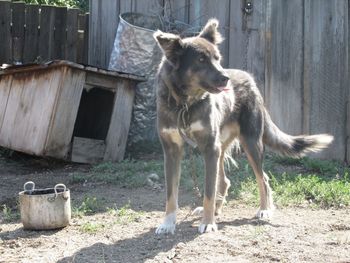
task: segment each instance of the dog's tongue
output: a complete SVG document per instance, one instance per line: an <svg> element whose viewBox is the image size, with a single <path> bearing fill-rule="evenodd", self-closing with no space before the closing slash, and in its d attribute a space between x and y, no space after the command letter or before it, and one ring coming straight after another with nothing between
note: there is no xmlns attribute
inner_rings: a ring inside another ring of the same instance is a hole
<svg viewBox="0 0 350 263"><path fill-rule="evenodd" d="M227 84L226 86L222 86L216 87L218 90L223 91L229 91L230 90Z"/></svg>

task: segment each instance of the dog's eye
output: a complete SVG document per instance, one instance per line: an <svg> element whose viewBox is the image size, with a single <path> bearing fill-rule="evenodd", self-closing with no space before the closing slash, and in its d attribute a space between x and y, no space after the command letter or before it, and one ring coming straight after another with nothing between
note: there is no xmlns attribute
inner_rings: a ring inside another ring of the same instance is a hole
<svg viewBox="0 0 350 263"><path fill-rule="evenodd" d="M214 59L217 60L221 59L220 58L218 55L214 55Z"/></svg>

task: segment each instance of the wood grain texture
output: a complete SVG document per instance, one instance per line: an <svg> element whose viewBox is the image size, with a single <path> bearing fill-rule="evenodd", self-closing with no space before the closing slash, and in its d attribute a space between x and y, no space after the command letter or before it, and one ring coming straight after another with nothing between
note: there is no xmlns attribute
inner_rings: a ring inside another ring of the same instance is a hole
<svg viewBox="0 0 350 263"><path fill-rule="evenodd" d="M18 73L14 75L3 121L0 132L0 144L11 149L33 154L38 155L42 155L44 149L46 138L49 128L50 121L52 116L57 93L58 91L57 87L60 81L62 73L57 70L52 72L48 78L47 71L38 71L32 74L22 73ZM40 103L37 102L40 97Z"/></svg>
<svg viewBox="0 0 350 263"><path fill-rule="evenodd" d="M133 86L135 84L131 81L127 80L121 80L118 86L117 92L114 105L111 121L106 140L106 149L104 157L104 161L119 161L123 160L128 136L131 118L132 109L135 93Z"/></svg>
<svg viewBox="0 0 350 263"><path fill-rule="evenodd" d="M119 2L114 0L90 0L90 7L91 13L89 23L89 29L90 33L89 42L89 49L88 60L89 64L95 66L103 68L108 68L109 62L110 57L114 42L117 29L118 18L119 14Z"/></svg>
<svg viewBox="0 0 350 263"><path fill-rule="evenodd" d="M346 150L346 115L347 107L346 102L349 85L349 77L348 30L348 1L344 0L336 1L325 1L327 0L313 1L307 0L305 3L305 27L304 44L305 48L304 55L304 95L305 103L304 132L317 133L326 132L334 135L335 139L331 147L317 156L339 159L344 159Z"/></svg>
<svg viewBox="0 0 350 263"><path fill-rule="evenodd" d="M25 4L22 2L13 2L11 8L12 6L12 54L12 58L14 63L23 63L23 57L24 41L25 9Z"/></svg>
<svg viewBox="0 0 350 263"><path fill-rule="evenodd" d="M268 54L266 72L265 100L272 117L277 126L291 134L302 134L303 100L303 43L303 0L297 0L293 1L271 1L270 17L268 27L268 32L269 36L267 44L270 51ZM250 59L250 61L255 61L254 55ZM254 47L258 50L258 45Z"/></svg>
<svg viewBox="0 0 350 263"><path fill-rule="evenodd" d="M79 9L68 9L67 12L67 23L66 21L67 27L67 39L66 46L65 59L75 62L77 62L78 52L78 21Z"/></svg>
<svg viewBox="0 0 350 263"><path fill-rule="evenodd" d="M11 87L12 83L12 77L11 75L7 75L5 76L0 76L0 132L3 122L3 121L6 111L7 104ZM1 137L1 132L0 135Z"/></svg>
<svg viewBox="0 0 350 263"><path fill-rule="evenodd" d="M85 79L85 72L82 70L74 69L64 66L56 69L61 72L61 78L59 83L57 83L57 87L58 92L55 99L55 103L53 106L53 113L51 117L48 133L45 144L45 155L63 159L67 158L69 152L75 123Z"/></svg>
<svg viewBox="0 0 350 263"><path fill-rule="evenodd" d="M52 59L65 59L66 57L66 48L67 38L66 34L67 24L67 8L65 7L57 7L55 8L54 29L54 33L53 50Z"/></svg>
<svg viewBox="0 0 350 263"><path fill-rule="evenodd" d="M41 8L40 28L39 47L39 54L42 60L48 60L52 58L53 57L54 41L54 29L55 13L55 9L53 6L49 6L43 5Z"/></svg>
<svg viewBox="0 0 350 263"><path fill-rule="evenodd" d="M26 63L32 62L36 60L37 56L39 56L38 52L39 38L39 6L37 5L26 5L25 22L26 25L25 30L25 37L23 55L23 62Z"/></svg>
<svg viewBox="0 0 350 263"><path fill-rule="evenodd" d="M7 63L12 63L12 46L11 25L11 2L9 1L0 1L0 34L1 38L0 45L0 64Z"/></svg>

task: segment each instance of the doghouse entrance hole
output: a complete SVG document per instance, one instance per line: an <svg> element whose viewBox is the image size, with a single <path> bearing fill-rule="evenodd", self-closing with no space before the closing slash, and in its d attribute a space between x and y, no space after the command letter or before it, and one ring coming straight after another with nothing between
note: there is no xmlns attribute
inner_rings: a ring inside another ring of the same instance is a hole
<svg viewBox="0 0 350 263"><path fill-rule="evenodd" d="M111 120L114 104L115 93L97 87L88 90L84 89L81 98L73 134L72 143L71 160L75 162L88 163L92 163L102 161L104 157L106 147L105 140L107 136Z"/></svg>
<svg viewBox="0 0 350 263"><path fill-rule="evenodd" d="M75 125L73 136L100 140L105 140L107 135L111 119L113 107L115 93L110 91L95 87L88 91L84 89L82 94Z"/></svg>

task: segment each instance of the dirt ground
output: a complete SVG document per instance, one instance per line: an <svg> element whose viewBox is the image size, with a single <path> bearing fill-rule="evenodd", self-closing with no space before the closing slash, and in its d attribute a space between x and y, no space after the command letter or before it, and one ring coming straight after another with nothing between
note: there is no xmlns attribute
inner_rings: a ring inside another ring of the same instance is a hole
<svg viewBox="0 0 350 263"><path fill-rule="evenodd" d="M51 187L60 181L69 187L73 204L83 200L84 196L93 196L105 200L105 206L125 207L128 203L136 216L122 221L120 215L106 211L80 217L74 217L68 227L53 231L32 231L24 230L19 220L10 223L4 222L4 213L1 211L0 240L0 262L149 262L302 262L350 262L350 210L314 210L310 208L298 208L278 209L272 219L266 222L253 218L256 208L241 205L235 200L229 201L222 215L218 219L218 232L199 235L197 229L199 218L189 215L195 200L191 192L181 192L180 197L180 207L176 234L159 236L154 234L155 228L162 221L165 194L163 189L154 189L148 186L132 190L120 187L97 183L82 182L73 184L71 179L75 171L83 172L87 170L88 166L63 163L52 163L45 160L26 158L22 160L11 160L0 157L0 206L15 207L18 192L22 190L24 182L31 180L35 181L38 187ZM94 223L100 227L95 231L81 231L83 226L89 223Z"/></svg>

